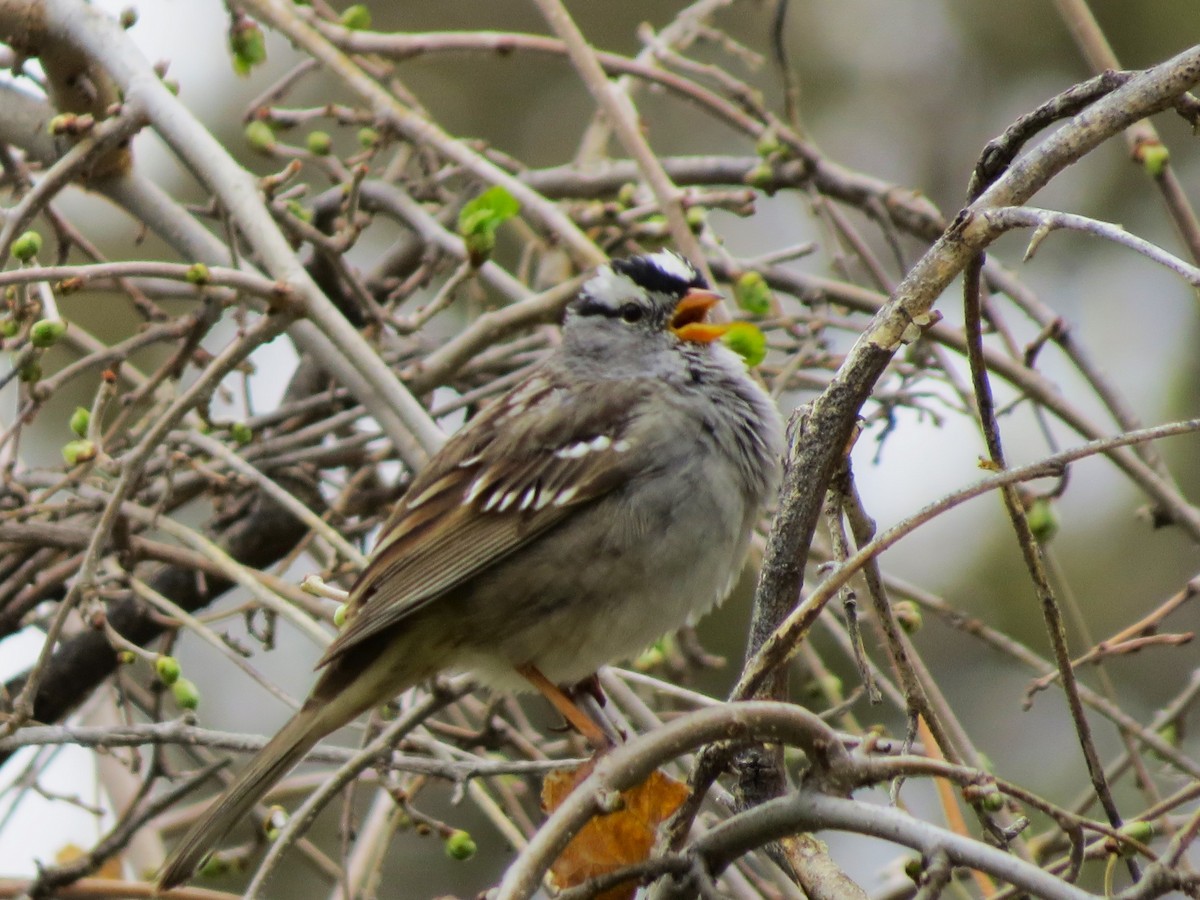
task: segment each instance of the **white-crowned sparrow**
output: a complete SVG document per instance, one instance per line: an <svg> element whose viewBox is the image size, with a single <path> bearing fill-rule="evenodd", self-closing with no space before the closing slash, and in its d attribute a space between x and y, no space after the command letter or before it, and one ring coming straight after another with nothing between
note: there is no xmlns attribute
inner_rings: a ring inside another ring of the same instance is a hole
<svg viewBox="0 0 1200 900"><path fill-rule="evenodd" d="M742 360L717 339L724 329L702 321L717 299L691 264L675 253L661 252L618 261L599 269L567 308L560 346L542 366L458 431L415 479L382 530L370 562L351 591L346 625L320 661L321 674L306 703L183 839L158 878L164 888L186 880L205 854L318 740L406 688L445 669L470 672L484 685L502 689L529 687L521 677L541 674L552 683L576 683L607 662L628 657L723 599L738 575L754 523L777 480L783 428L774 403L748 374Z"/></svg>

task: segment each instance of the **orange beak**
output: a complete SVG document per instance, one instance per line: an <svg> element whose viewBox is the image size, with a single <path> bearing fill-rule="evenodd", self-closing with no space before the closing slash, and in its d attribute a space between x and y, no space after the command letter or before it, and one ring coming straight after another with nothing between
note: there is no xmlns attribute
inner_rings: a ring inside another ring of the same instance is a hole
<svg viewBox="0 0 1200 900"><path fill-rule="evenodd" d="M694 288L687 292L676 306L670 326L672 331L682 340L698 343L709 343L718 339L729 330L728 324L709 323L704 321L707 312L722 300L721 295L710 290Z"/></svg>

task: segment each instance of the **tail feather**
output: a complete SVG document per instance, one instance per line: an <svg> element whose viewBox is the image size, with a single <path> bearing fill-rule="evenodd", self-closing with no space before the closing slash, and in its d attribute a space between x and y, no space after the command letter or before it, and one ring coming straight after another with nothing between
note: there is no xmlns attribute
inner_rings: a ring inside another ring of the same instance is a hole
<svg viewBox="0 0 1200 900"><path fill-rule="evenodd" d="M296 764L330 729L322 727L320 707L310 708L307 703L254 758L219 800L214 802L175 848L158 876L158 889L165 890L180 884L189 879L210 849L218 841L248 813L259 799Z"/></svg>

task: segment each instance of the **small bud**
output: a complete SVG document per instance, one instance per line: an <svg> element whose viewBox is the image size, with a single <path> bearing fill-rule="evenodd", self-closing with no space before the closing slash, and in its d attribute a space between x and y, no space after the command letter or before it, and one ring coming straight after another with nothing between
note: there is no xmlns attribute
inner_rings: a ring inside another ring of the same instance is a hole
<svg viewBox="0 0 1200 900"><path fill-rule="evenodd" d="M1152 822L1141 820L1125 823L1119 830L1119 833L1143 844L1149 842L1154 836L1155 830ZM1127 857L1135 855L1136 851L1133 847L1121 841L1119 846L1114 849L1119 855Z"/></svg>
<svg viewBox="0 0 1200 900"><path fill-rule="evenodd" d="M764 159L783 152L785 148L780 141L777 133L774 128L767 127L763 132L758 139L756 143L756 153Z"/></svg>
<svg viewBox="0 0 1200 900"><path fill-rule="evenodd" d="M1134 152L1134 159L1142 164L1145 172L1152 178L1160 178L1164 173L1169 162L1170 152L1166 146L1156 140L1147 140L1139 143Z"/></svg>
<svg viewBox="0 0 1200 900"><path fill-rule="evenodd" d="M201 286L209 283L211 276L209 269L205 264L198 262L190 265L185 274L185 280L194 285Z"/></svg>
<svg viewBox="0 0 1200 900"><path fill-rule="evenodd" d="M365 5L355 4L345 9L340 18L340 24L350 30L365 30L370 28L372 21L370 11Z"/></svg>
<svg viewBox="0 0 1200 900"><path fill-rule="evenodd" d="M1060 526L1060 521L1052 499L1044 497L1039 497L1034 499L1027 509L1027 520L1034 537L1040 544L1045 545L1055 536Z"/></svg>
<svg viewBox="0 0 1200 900"><path fill-rule="evenodd" d="M230 425L230 433L235 442L242 446L249 444L253 439L253 431L249 426L241 422L237 422Z"/></svg>
<svg viewBox="0 0 1200 900"><path fill-rule="evenodd" d="M903 600L893 604L893 610L897 621L903 631L907 634L914 634L920 630L923 624L923 616L919 607L913 601Z"/></svg>
<svg viewBox="0 0 1200 900"><path fill-rule="evenodd" d="M119 21L121 28L127 30L133 27L138 22L138 12L132 7L126 7L120 11L119 17Z"/></svg>
<svg viewBox="0 0 1200 900"><path fill-rule="evenodd" d="M76 435L81 438L86 438L90 421L90 412L87 408L81 407L77 407L69 419L69 426Z"/></svg>
<svg viewBox="0 0 1200 900"><path fill-rule="evenodd" d="M844 683L837 675L827 674L808 683L806 690L809 695L815 698L838 698L843 696Z"/></svg>
<svg viewBox="0 0 1200 900"><path fill-rule="evenodd" d="M746 271L739 276L734 284L734 296L739 307L754 316L765 316L771 311L773 305L771 291L762 275L756 271Z"/></svg>
<svg viewBox="0 0 1200 900"><path fill-rule="evenodd" d="M61 319L43 319L34 323L30 331L30 341L33 346L39 348L48 348L54 346L67 331L67 322Z"/></svg>
<svg viewBox="0 0 1200 900"><path fill-rule="evenodd" d="M345 625L349 604L343 603L338 606L335 611L333 617L333 622L336 627L340 629Z"/></svg>
<svg viewBox="0 0 1200 900"><path fill-rule="evenodd" d="M1005 807L1005 799L1003 794L998 790L993 790L984 793L980 798L981 807L987 812L992 813L1000 813Z"/></svg>
<svg viewBox="0 0 1200 900"><path fill-rule="evenodd" d="M74 130L76 117L74 113L62 113L52 117L47 124L47 130L49 134L56 136L68 134Z"/></svg>
<svg viewBox="0 0 1200 900"><path fill-rule="evenodd" d="M180 708L188 710L196 710L200 702L200 693L196 685L189 679L180 676L171 686L174 699L176 703Z"/></svg>
<svg viewBox="0 0 1200 900"><path fill-rule="evenodd" d="M397 705L393 701L378 707L377 712L382 722L390 722L394 721L398 718L399 712Z"/></svg>
<svg viewBox="0 0 1200 900"><path fill-rule="evenodd" d="M909 858L905 861L904 868L905 875L916 884L920 884L924 869L924 864L921 856L914 856Z"/></svg>
<svg viewBox="0 0 1200 900"><path fill-rule="evenodd" d="M239 18L230 31L229 43L233 58L233 65L236 73L242 76L248 75L254 66L264 63L267 58L264 35L260 26L252 20L245 18Z"/></svg>
<svg viewBox="0 0 1200 900"><path fill-rule="evenodd" d="M627 208L633 206L636 200L637 192L637 185L631 182L625 182L618 190L616 198L616 202L622 206Z"/></svg>
<svg viewBox="0 0 1200 900"><path fill-rule="evenodd" d="M360 146L364 149L371 149L377 146L380 141L380 133L371 127L363 127L358 130L357 135L357 139Z"/></svg>
<svg viewBox="0 0 1200 900"><path fill-rule="evenodd" d="M447 856L453 860L464 861L473 857L477 851L477 846L468 831L456 830L445 839L445 851Z"/></svg>
<svg viewBox="0 0 1200 900"><path fill-rule="evenodd" d="M693 206L686 209L685 217L688 228L694 233L699 233L703 228L706 222L706 211L703 207L697 206Z"/></svg>
<svg viewBox="0 0 1200 900"><path fill-rule="evenodd" d="M307 135L306 141L306 145L309 152L315 155L322 156L328 155L332 149L332 138L327 132L321 131L313 131Z"/></svg>
<svg viewBox="0 0 1200 900"><path fill-rule="evenodd" d="M175 684L179 679L181 675L181 668L179 663L173 656L167 655L159 655L155 661L155 668L157 676L164 685L171 686Z"/></svg>
<svg viewBox="0 0 1200 900"><path fill-rule="evenodd" d="M721 339L723 343L742 357L748 367L752 368L758 365L765 359L767 350L765 335L758 327L748 322L735 322L730 325Z"/></svg>
<svg viewBox="0 0 1200 900"><path fill-rule="evenodd" d="M487 230L470 233L463 237L468 256L472 265L478 267L488 260L495 247L495 231Z"/></svg>
<svg viewBox="0 0 1200 900"><path fill-rule="evenodd" d="M89 440L80 439L71 441L63 445L61 452L66 463L71 467L94 459L97 453L97 449L94 443Z"/></svg>
<svg viewBox="0 0 1200 900"><path fill-rule="evenodd" d="M258 152L269 155L274 150L276 142L274 133L270 125L264 121L256 119L248 123L244 129L244 136L252 148Z"/></svg>
<svg viewBox="0 0 1200 900"><path fill-rule="evenodd" d="M41 362L37 359L32 359L22 365L18 372L18 377L21 382L29 384L34 384L41 380L43 373Z"/></svg>
<svg viewBox="0 0 1200 900"><path fill-rule="evenodd" d="M298 201L289 199L286 203L286 207L289 213L301 221L307 223L311 223L314 218L314 214L312 210L306 207Z"/></svg>
<svg viewBox="0 0 1200 900"><path fill-rule="evenodd" d="M118 652L117 657L119 664L124 665L131 665L135 663L137 659L137 655L131 650L126 649Z"/></svg>
<svg viewBox="0 0 1200 900"><path fill-rule="evenodd" d="M20 323L15 319L9 316L0 319L0 335L9 338L14 337L20 332Z"/></svg>
<svg viewBox="0 0 1200 900"><path fill-rule="evenodd" d="M232 868L226 855L217 850L208 854L203 860L197 870L197 874L204 878L217 878L230 872Z"/></svg>
<svg viewBox="0 0 1200 900"><path fill-rule="evenodd" d="M12 243L12 255L22 262L28 262L40 252L43 242L39 233L30 229L18 236Z"/></svg>
<svg viewBox="0 0 1200 900"><path fill-rule="evenodd" d="M769 165L764 163L755 166L747 172L743 179L746 184L770 194L774 193L774 186L775 178L773 168Z"/></svg>

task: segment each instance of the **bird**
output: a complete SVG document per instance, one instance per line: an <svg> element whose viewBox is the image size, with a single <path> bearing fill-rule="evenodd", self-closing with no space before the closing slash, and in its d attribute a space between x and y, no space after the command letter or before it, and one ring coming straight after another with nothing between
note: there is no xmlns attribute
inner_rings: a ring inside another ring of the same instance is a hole
<svg viewBox="0 0 1200 900"><path fill-rule="evenodd" d="M598 268L566 306L559 344L535 370L456 431L414 478L382 527L369 559L349 592L344 626L317 664L319 675L306 701L187 832L157 876L161 890L187 881L212 847L322 738L408 688L445 671L470 673L480 685L501 691L543 690L581 731L600 730L555 687L582 682L607 663L631 657L665 634L692 622L726 597L741 572L751 535L780 478L784 428L775 403L721 337L728 327L705 320L720 299L691 262L669 249L610 261Z"/></svg>

